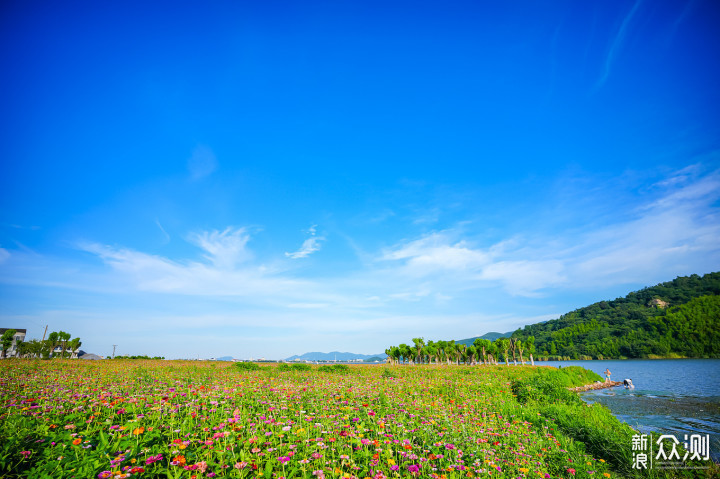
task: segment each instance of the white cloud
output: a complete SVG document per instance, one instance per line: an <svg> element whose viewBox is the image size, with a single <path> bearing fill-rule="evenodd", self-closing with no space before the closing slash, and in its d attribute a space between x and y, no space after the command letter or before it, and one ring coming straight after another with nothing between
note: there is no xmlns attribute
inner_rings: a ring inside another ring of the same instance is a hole
<svg viewBox="0 0 720 479"><path fill-rule="evenodd" d="M324 237L316 237L316 231L317 225L314 225L309 228L308 232L311 234L311 237L305 240L297 251L291 253L287 252L284 255L292 259L297 259L304 258L317 251L321 249L321 241L325 239Z"/></svg>
<svg viewBox="0 0 720 479"><path fill-rule="evenodd" d="M391 249L382 255L381 260L406 260L406 264L415 271L422 275L432 273L436 270L473 270L489 263L491 259L489 254L469 247L464 241L452 242L448 231L447 232L433 233Z"/></svg>
<svg viewBox="0 0 720 479"><path fill-rule="evenodd" d="M244 228L235 229L228 227L222 233L216 230L209 232L195 233L189 236L190 241L209 253L203 257L209 260L217 267L221 269L233 269L237 264L249 260L251 256L246 247L250 237Z"/></svg>
<svg viewBox="0 0 720 479"><path fill-rule="evenodd" d="M4 263L9 257L10 259L10 253L5 249L0 247L0 264Z"/></svg>

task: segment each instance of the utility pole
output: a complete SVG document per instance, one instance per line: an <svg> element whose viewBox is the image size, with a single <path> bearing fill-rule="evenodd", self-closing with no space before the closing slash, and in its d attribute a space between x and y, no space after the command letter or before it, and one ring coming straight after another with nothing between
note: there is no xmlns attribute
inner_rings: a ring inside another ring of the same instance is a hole
<svg viewBox="0 0 720 479"><path fill-rule="evenodd" d="M113 345L113 355L112 357L114 360L115 356L115 349L117 346L118 345Z"/></svg>

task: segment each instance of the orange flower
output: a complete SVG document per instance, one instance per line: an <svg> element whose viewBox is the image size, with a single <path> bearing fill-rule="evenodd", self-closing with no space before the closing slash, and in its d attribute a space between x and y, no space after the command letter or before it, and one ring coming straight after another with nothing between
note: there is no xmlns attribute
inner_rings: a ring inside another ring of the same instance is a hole
<svg viewBox="0 0 720 479"><path fill-rule="evenodd" d="M183 455L179 455L172 459L175 461L179 463L181 465L185 465L186 463L186 459Z"/></svg>
<svg viewBox="0 0 720 479"><path fill-rule="evenodd" d="M141 427L133 430L133 435L139 435L143 433L145 428Z"/></svg>
<svg viewBox="0 0 720 479"><path fill-rule="evenodd" d="M73 440L72 444L75 445L79 445L82 441L82 439L78 438L74 440Z"/></svg>

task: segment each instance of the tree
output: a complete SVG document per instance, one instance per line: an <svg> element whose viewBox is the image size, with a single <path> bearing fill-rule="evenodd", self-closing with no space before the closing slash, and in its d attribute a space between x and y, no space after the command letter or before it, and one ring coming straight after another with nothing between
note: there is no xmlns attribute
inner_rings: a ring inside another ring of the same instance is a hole
<svg viewBox="0 0 720 479"><path fill-rule="evenodd" d="M61 358L65 358L65 353L67 349L67 345L69 340L71 339L71 335L69 333L62 331L61 330L58 334L58 338L61 344L62 350L61 354Z"/></svg>
<svg viewBox="0 0 720 479"><path fill-rule="evenodd" d="M455 356L456 349L456 345L454 340L448 341L445 347L445 351L446 361L448 365L450 365L453 357Z"/></svg>
<svg viewBox="0 0 720 479"><path fill-rule="evenodd" d="M59 332L51 332L48 337L46 341L45 349L46 349L45 353L45 357L53 357L55 349L59 343Z"/></svg>
<svg viewBox="0 0 720 479"><path fill-rule="evenodd" d="M423 347L425 346L425 343L423 338L413 338L412 340L414 344L416 354L415 356L418 362L422 363L422 358L421 356Z"/></svg>
<svg viewBox="0 0 720 479"><path fill-rule="evenodd" d="M480 338L476 338L474 342L475 347L480 351L481 351L483 364L487 364L486 352L488 348L491 343L489 340Z"/></svg>
<svg viewBox="0 0 720 479"><path fill-rule="evenodd" d="M446 355L447 341L441 340L436 343L437 347L437 351L436 355L438 364L442 361L446 359Z"/></svg>
<svg viewBox="0 0 720 479"><path fill-rule="evenodd" d="M487 349L488 357L490 364L494 364L497 365L497 356L498 348L496 343L489 341L488 342Z"/></svg>
<svg viewBox="0 0 720 479"><path fill-rule="evenodd" d="M473 365L476 363L475 359L477 355L477 348L473 345L466 347L466 354L468 361L469 365Z"/></svg>
<svg viewBox="0 0 720 479"><path fill-rule="evenodd" d="M411 347L404 343L399 345L400 355L403 359L404 364L407 360L411 365L412 363L412 351Z"/></svg>
<svg viewBox="0 0 720 479"><path fill-rule="evenodd" d="M43 350L43 342L37 339L33 339L28 342L25 342L30 357L39 358L42 356Z"/></svg>
<svg viewBox="0 0 720 479"><path fill-rule="evenodd" d="M80 338L75 337L77 338L72 339L68 344L69 349L71 352L71 358L75 351L79 349L82 344Z"/></svg>
<svg viewBox="0 0 720 479"><path fill-rule="evenodd" d="M455 345L455 357L456 365L459 365L459 363L464 354L466 349L466 345L462 343L460 343Z"/></svg>
<svg viewBox="0 0 720 479"><path fill-rule="evenodd" d="M14 335L18 332L14 329L9 329L4 332L0 338L0 340L2 347L2 357L5 358L7 357L7 352L12 346L13 341L14 339Z"/></svg>
<svg viewBox="0 0 720 479"><path fill-rule="evenodd" d="M510 342L509 338L499 338L494 342L497 344L498 350L502 352L506 366L509 366L508 357L508 350L510 346Z"/></svg>
<svg viewBox="0 0 720 479"><path fill-rule="evenodd" d="M529 358L532 366L534 366L534 360L533 355L535 352L535 338L534 336L530 336L526 339L525 344L529 354Z"/></svg>
<svg viewBox="0 0 720 479"><path fill-rule="evenodd" d="M22 358L26 357L29 353L30 349L30 344L27 342L22 341L16 344L18 357Z"/></svg>
<svg viewBox="0 0 720 479"><path fill-rule="evenodd" d="M518 338L515 339L516 348L519 352L520 359L521 363L521 365L524 365L524 361L523 352L524 346L523 341Z"/></svg>

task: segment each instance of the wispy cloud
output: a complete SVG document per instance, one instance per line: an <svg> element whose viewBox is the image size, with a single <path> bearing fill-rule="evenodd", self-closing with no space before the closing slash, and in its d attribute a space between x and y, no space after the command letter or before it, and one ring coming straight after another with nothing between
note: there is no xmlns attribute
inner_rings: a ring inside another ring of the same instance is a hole
<svg viewBox="0 0 720 479"><path fill-rule="evenodd" d="M189 236L190 241L209 253L203 256L209 260L217 267L221 269L233 269L238 263L246 261L252 257L246 246L250 238L245 228L239 228L235 229L228 227L224 231L220 232L216 230L210 232L194 233Z"/></svg>
<svg viewBox="0 0 720 479"><path fill-rule="evenodd" d="M585 225L572 225L572 234L558 229L551 235L530 232L485 246L478 240L456 239L463 234L458 230L439 231L387 248L379 257L381 261L398 264L388 269L394 274L407 278L415 278L434 291L442 291L442 285L449 281L466 289L498 284L511 294L530 297L540 295L544 290L561 288L570 289L669 279L667 275L686 274L720 266L720 214L716 205L720 198L720 172L713 172L703 175L696 169L686 168L656 183L646 194L646 198L627 211L617 211L615 220L599 225L590 217ZM602 191L596 191L594 202L603 202ZM588 202L588 191L577 192Z"/></svg>
<svg viewBox="0 0 720 479"><path fill-rule="evenodd" d="M454 227L408 237L384 247L364 245L369 259L340 269L333 266L338 257L319 257L317 264L328 261L334 268L313 270L311 277L300 269L288 269L283 257L303 258L320 248L307 240L321 240L315 225L306 232L310 236L297 252L283 254L281 250L258 259L259 251L251 251L253 235L247 227L229 227L223 230L197 231L185 236L198 252L184 257L153 254L121 246L110 246L95 242L82 243L78 248L93 255L90 260L69 256L60 260L15 249L0 248L0 284L22 287L33 285L62 297L103 297L103 307L86 315L90 318L105 318L106 325L122 325L122 315L146 319L132 323L136 328L195 328L200 323L226 329L231 335L259 324L248 336L278 337L291 330L293 336L321 348L321 341L341 348L350 332L369 344L407 341L407 331L430 338L461 338L494 330L505 331L566 312L563 297L575 293L626 284L649 285L683 274L702 273L720 269L720 211L720 172L697 167L683 169L641 189L633 188L641 196L615 215L604 215L601 222L582 213L550 229L533 227L490 240L483 230L458 218ZM562 195L562 202L573 202L573 193L589 204L607 202L609 193L600 189L588 190L581 181L574 193L570 189ZM74 305L62 305L51 312L56 323L75 321ZM267 341L262 348L249 341L241 344L256 355L272 350ZM101 310L111 303L124 313L115 316ZM223 333L206 333L224 344ZM2 322L15 321L15 317L0 315ZM81 326L90 331L90 319ZM40 323L51 320L27 317ZM104 332L91 333L100 338Z"/></svg>
<svg viewBox="0 0 720 479"><path fill-rule="evenodd" d="M622 46L628 29L632 19L641 5L642 0L636 0L629 12L625 15L619 28L613 37L607 54L605 58L602 75L596 83L595 88L598 89L602 87L608 79L615 57Z"/></svg>
<svg viewBox="0 0 720 479"><path fill-rule="evenodd" d="M413 271L420 275L426 275L431 274L438 270L475 270L489 263L491 259L490 255L486 252L471 248L465 241L453 241L454 231L443 231L435 232L397 246L386 251L381 255L381 260L404 260L408 269Z"/></svg>
<svg viewBox="0 0 720 479"><path fill-rule="evenodd" d="M209 176L217 169L218 163L214 152L209 147L202 145L198 145L193 151L191 156L188 160L187 165L191 180L197 180Z"/></svg>
<svg viewBox="0 0 720 479"><path fill-rule="evenodd" d="M163 227L159 220L156 217L155 222L158 227L163 234L164 238L164 242L167 243L171 240L170 236L167 232Z"/></svg>
<svg viewBox="0 0 720 479"><path fill-rule="evenodd" d="M293 252L286 252L285 256L293 259L297 259L304 258L317 251L321 249L321 242L326 238L316 236L316 231L317 225L314 225L309 228L308 232L310 233L311 237L305 240L297 251Z"/></svg>

